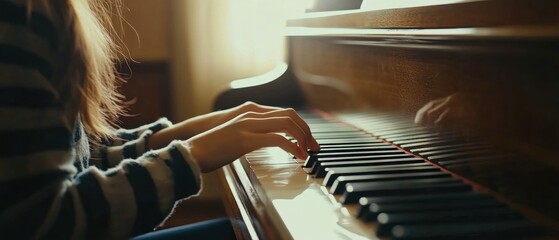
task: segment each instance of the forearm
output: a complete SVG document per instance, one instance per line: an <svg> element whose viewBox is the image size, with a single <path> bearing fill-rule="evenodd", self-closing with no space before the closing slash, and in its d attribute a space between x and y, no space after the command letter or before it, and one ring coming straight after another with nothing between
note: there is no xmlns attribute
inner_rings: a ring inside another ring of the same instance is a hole
<svg viewBox="0 0 559 240"><path fill-rule="evenodd" d="M164 147L174 140L185 140L197 134L197 132L193 130L196 129L193 125L196 123L195 119L189 119L184 121L167 128L161 130L152 134L148 139L147 146L148 149L159 149Z"/></svg>
<svg viewBox="0 0 559 240"><path fill-rule="evenodd" d="M198 116L185 120L166 129L164 129L153 134L149 139L147 145L149 149L157 149L165 146L173 140L187 140L194 136L207 131L215 127L225 123L242 114L251 112L258 113L264 113L266 112L280 110L280 108L260 105L250 102L226 110L216 111Z"/></svg>
<svg viewBox="0 0 559 240"><path fill-rule="evenodd" d="M172 140L186 140L192 137L208 130L235 116L233 110L226 110L222 111L217 111L187 119L170 127L166 128L154 133L148 140L148 149L158 149L167 146Z"/></svg>

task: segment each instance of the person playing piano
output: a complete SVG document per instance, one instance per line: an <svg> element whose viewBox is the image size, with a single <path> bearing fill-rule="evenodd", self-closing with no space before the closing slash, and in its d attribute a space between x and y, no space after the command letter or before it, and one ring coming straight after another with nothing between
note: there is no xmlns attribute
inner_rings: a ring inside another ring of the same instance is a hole
<svg viewBox="0 0 559 240"><path fill-rule="evenodd" d="M229 163L246 153L262 147L278 146L299 158L307 158L307 149L318 149L318 145L312 136L306 123L292 110L247 103L237 107L192 118L174 125L165 118L134 129L117 129L113 126L118 116L123 112L122 97L116 90L119 82L114 70L117 49L108 32L110 2L77 0L0 0L0 149L0 183L1 187L0 238L5 239L124 239L151 231L168 214L176 200L196 195L201 189L200 173L209 172ZM179 234L195 234L197 230L211 227L209 238L232 236L229 224L214 224L199 227L151 233L154 238ZM296 139L296 144L276 133L284 133ZM183 235L178 237L193 239L197 235Z"/></svg>

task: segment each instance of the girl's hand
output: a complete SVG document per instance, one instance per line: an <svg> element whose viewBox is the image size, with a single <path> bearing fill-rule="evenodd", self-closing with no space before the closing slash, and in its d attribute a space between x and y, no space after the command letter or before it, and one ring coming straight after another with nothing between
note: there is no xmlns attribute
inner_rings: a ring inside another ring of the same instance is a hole
<svg viewBox="0 0 559 240"><path fill-rule="evenodd" d="M214 170L235 160L245 154L263 147L268 147L277 146L292 154L298 158L305 159L308 157L307 149L315 150L319 150L319 145L312 136L308 126L296 113L293 109L287 109L269 108L269 111L255 112L245 112L218 126L191 138L184 143L189 145L191 155L197 162L203 172L208 172ZM297 144L290 141L286 138L278 133L284 133L292 137L297 140Z"/></svg>
<svg viewBox="0 0 559 240"><path fill-rule="evenodd" d="M228 121L244 113L252 112L259 113L263 113L271 111L280 110L281 108L277 107L261 105L253 102L247 102L243 104L236 107L224 110L214 112L202 115L189 119L177 124L177 127L187 128L185 132L188 132L186 138L193 136L211 129Z"/></svg>
<svg viewBox="0 0 559 240"><path fill-rule="evenodd" d="M173 127L166 128L158 132L151 136L148 142L148 147L151 149L156 149L164 147L170 142L177 139L180 140L185 140L203 132L207 131L228 121L242 114L251 112L258 113L262 113L279 110L282 108L261 105L251 102L247 102L243 104L233 108L214 112L202 115L185 120L172 126Z"/></svg>

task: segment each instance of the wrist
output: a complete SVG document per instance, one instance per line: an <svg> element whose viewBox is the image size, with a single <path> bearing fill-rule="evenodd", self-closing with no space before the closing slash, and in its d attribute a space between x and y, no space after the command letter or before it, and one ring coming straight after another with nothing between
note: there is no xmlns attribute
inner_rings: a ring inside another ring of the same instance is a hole
<svg viewBox="0 0 559 240"><path fill-rule="evenodd" d="M188 152L191 160L196 163L196 164L203 173L210 171L206 168L208 168L204 163L208 161L204 161L203 156L205 156L204 152L204 148L199 147L196 143L196 140L190 139L186 141L181 142L183 143L182 144Z"/></svg>

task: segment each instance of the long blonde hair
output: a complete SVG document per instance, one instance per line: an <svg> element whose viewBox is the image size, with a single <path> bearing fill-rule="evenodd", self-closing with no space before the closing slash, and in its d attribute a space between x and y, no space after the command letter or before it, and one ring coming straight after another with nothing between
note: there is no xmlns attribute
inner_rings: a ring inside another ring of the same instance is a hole
<svg viewBox="0 0 559 240"><path fill-rule="evenodd" d="M121 2L117 0L106 1L102 0L63 0L67 2L68 14L65 18L67 23L66 27L70 36L68 44L70 48L69 64L66 75L72 86L72 99L76 101L73 113L79 113L88 137L95 142L103 138L111 138L114 132L114 127L119 115L124 114L123 96L116 91L122 81L116 73L116 62L118 61L120 44L115 43L116 32L112 25L111 13L120 17Z"/></svg>

